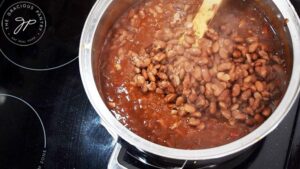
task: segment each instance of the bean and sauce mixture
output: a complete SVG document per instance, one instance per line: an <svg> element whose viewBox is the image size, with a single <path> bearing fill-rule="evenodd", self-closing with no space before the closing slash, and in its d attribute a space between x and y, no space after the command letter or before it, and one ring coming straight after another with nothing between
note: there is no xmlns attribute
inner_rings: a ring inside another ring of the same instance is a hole
<svg viewBox="0 0 300 169"><path fill-rule="evenodd" d="M227 0L220 8L217 14L209 25L209 29L201 39L195 36L192 22L203 0L146 0L138 3L128 10L114 25L109 33L101 55L105 58L105 64L101 75L102 91L108 106L119 121L128 128L140 136L155 143L170 147L184 149L196 149L209 148L229 143L242 137L255 129L269 117L279 103L284 93L288 83L285 59L285 51L278 36L265 17L256 7L256 1L250 0Z"/></svg>

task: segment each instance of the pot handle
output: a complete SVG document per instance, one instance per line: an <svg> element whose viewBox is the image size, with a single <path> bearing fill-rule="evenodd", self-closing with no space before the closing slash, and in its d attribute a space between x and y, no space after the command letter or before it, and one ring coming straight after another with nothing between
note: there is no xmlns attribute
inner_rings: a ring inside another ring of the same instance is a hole
<svg viewBox="0 0 300 169"><path fill-rule="evenodd" d="M127 156L131 156L128 158L134 158L132 159L139 161L140 163L144 163L141 165L146 168L150 167L153 168L161 169L165 169L167 167L162 167L148 163L147 162L142 160L140 161L137 159L128 154L128 152L126 146L122 146L120 143L116 143L112 154L109 160L109 162L107 168L110 169L123 169L132 168L136 168L139 166L136 166L135 162L131 162L131 160L128 161L130 162L125 161L126 157ZM171 167L174 169L183 169L184 167L184 165L180 167ZM199 168L199 169L203 169L202 168ZM203 168L204 169L206 169L207 168Z"/></svg>

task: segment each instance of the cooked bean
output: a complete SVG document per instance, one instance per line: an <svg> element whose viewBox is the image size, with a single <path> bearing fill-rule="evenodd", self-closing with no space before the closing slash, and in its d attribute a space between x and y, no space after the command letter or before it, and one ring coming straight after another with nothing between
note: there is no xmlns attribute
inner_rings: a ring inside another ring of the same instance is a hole
<svg viewBox="0 0 300 169"><path fill-rule="evenodd" d="M218 74L217 72L217 78L220 80L227 82L231 79L229 74L227 74L223 72L219 72Z"/></svg>
<svg viewBox="0 0 300 169"><path fill-rule="evenodd" d="M156 93L159 94L164 94L164 91L160 88L156 88Z"/></svg>
<svg viewBox="0 0 300 169"><path fill-rule="evenodd" d="M228 105L224 102L223 101L219 101L218 106L219 106L221 110L227 110L228 109Z"/></svg>
<svg viewBox="0 0 300 169"><path fill-rule="evenodd" d="M249 89L245 91L241 94L241 99L245 101L246 101L251 97L252 93L250 89Z"/></svg>
<svg viewBox="0 0 300 169"><path fill-rule="evenodd" d="M183 117L187 115L189 113L183 110L179 110L178 113L179 116Z"/></svg>
<svg viewBox="0 0 300 169"><path fill-rule="evenodd" d="M192 55L199 56L201 54L201 50L198 48L192 47L194 48L191 48L187 51Z"/></svg>
<svg viewBox="0 0 300 169"><path fill-rule="evenodd" d="M153 60L159 62L163 61L166 57L166 54L162 53L159 53L153 57Z"/></svg>
<svg viewBox="0 0 300 169"><path fill-rule="evenodd" d="M258 38L254 36L250 37L249 37L246 39L247 43L251 44L258 41Z"/></svg>
<svg viewBox="0 0 300 169"><path fill-rule="evenodd" d="M230 119L232 117L230 111L226 110L221 110L221 113L223 116L224 117L227 119Z"/></svg>
<svg viewBox="0 0 300 169"><path fill-rule="evenodd" d="M234 50L233 54L232 54L234 58L239 58L243 55L242 54L240 51L236 50Z"/></svg>
<svg viewBox="0 0 300 169"><path fill-rule="evenodd" d="M246 120L247 116L239 111L240 110L235 110L232 112L232 116L237 120L241 120L242 121Z"/></svg>
<svg viewBox="0 0 300 169"><path fill-rule="evenodd" d="M247 107L242 110L243 112L252 116L254 115L254 109L253 111L252 107Z"/></svg>
<svg viewBox="0 0 300 169"><path fill-rule="evenodd" d="M204 122L200 122L200 124L196 127L200 130L204 130L206 126Z"/></svg>
<svg viewBox="0 0 300 169"><path fill-rule="evenodd" d="M195 113L191 113L191 116L196 118L200 118L202 115L202 113L200 112L193 112Z"/></svg>
<svg viewBox="0 0 300 169"><path fill-rule="evenodd" d="M197 101L196 106L200 108L204 108L205 107L207 102L204 96L200 95L197 99Z"/></svg>
<svg viewBox="0 0 300 169"><path fill-rule="evenodd" d="M184 50L185 51L183 47L184 46L178 45L174 47L174 49L177 53L177 54L181 55L184 54Z"/></svg>
<svg viewBox="0 0 300 169"><path fill-rule="evenodd" d="M141 69L136 67L135 68L134 70L136 71L134 72L138 74L141 73Z"/></svg>
<svg viewBox="0 0 300 169"><path fill-rule="evenodd" d="M194 103L197 99L198 98L197 94L193 91L192 92L188 97L189 102L190 102Z"/></svg>
<svg viewBox="0 0 300 169"><path fill-rule="evenodd" d="M226 63L221 63L218 67L218 71L221 71L219 72L230 70L232 67L232 63L230 62L224 62Z"/></svg>
<svg viewBox="0 0 300 169"><path fill-rule="evenodd" d="M202 72L200 67L198 66L197 65L194 69L194 73L192 74L195 79L200 81L201 79L202 81Z"/></svg>
<svg viewBox="0 0 300 169"><path fill-rule="evenodd" d="M259 45L256 41L255 43L253 43L249 46L248 51L251 53L255 52L257 49Z"/></svg>
<svg viewBox="0 0 300 169"><path fill-rule="evenodd" d="M272 60L278 64L280 64L284 63L284 59L283 61L279 56L275 55L274 54L271 58Z"/></svg>
<svg viewBox="0 0 300 169"><path fill-rule="evenodd" d="M175 94L169 94L165 97L165 101L168 103L174 102L176 99L177 95Z"/></svg>
<svg viewBox="0 0 300 169"><path fill-rule="evenodd" d="M146 83L144 83L141 87L141 89L143 93L147 93L148 92L148 88Z"/></svg>
<svg viewBox="0 0 300 169"><path fill-rule="evenodd" d="M169 79L168 78L168 76L164 73L160 72L158 73L157 74L157 75L160 79L165 80Z"/></svg>
<svg viewBox="0 0 300 169"><path fill-rule="evenodd" d="M155 91L156 89L156 83L154 82L150 82L147 86L148 90L151 91Z"/></svg>
<svg viewBox="0 0 300 169"><path fill-rule="evenodd" d="M266 116L264 117L269 117L270 116L272 112L271 108L267 107L263 109L262 115Z"/></svg>
<svg viewBox="0 0 300 169"><path fill-rule="evenodd" d="M259 56L260 56L264 59L269 60L269 56L267 52L263 50L261 50L258 52Z"/></svg>
<svg viewBox="0 0 300 169"><path fill-rule="evenodd" d="M231 111L238 110L240 105L239 104L235 104L231 106Z"/></svg>
<svg viewBox="0 0 300 169"><path fill-rule="evenodd" d="M140 87L144 85L145 83L146 82L144 77L140 75L136 75L134 79L136 84L136 85Z"/></svg>
<svg viewBox="0 0 300 169"><path fill-rule="evenodd" d="M184 110L187 112L192 113L196 112L196 108L191 104L185 104L184 106Z"/></svg>
<svg viewBox="0 0 300 169"><path fill-rule="evenodd" d="M150 81L155 82L156 80L156 79L152 72L148 72L148 77Z"/></svg>
<svg viewBox="0 0 300 169"><path fill-rule="evenodd" d="M116 103L114 102L108 102L108 106L111 108L115 108L116 107Z"/></svg>
<svg viewBox="0 0 300 169"><path fill-rule="evenodd" d="M144 68L142 71L142 74L146 81L148 78L148 74L146 70Z"/></svg>
<svg viewBox="0 0 300 169"><path fill-rule="evenodd" d="M178 113L178 111L173 109L172 111L171 109L171 115L177 115Z"/></svg>
<svg viewBox="0 0 300 169"><path fill-rule="evenodd" d="M217 110L217 106L216 102L211 102L209 106L209 111L211 114L215 114Z"/></svg>
<svg viewBox="0 0 300 169"><path fill-rule="evenodd" d="M212 52L214 53L218 53L220 48L219 43L220 42L214 42L212 48Z"/></svg>
<svg viewBox="0 0 300 169"><path fill-rule="evenodd" d="M193 37L189 36L185 36L185 42L187 42L189 44L194 44L195 43L195 39Z"/></svg>
<svg viewBox="0 0 300 169"><path fill-rule="evenodd" d="M257 90L257 91L262 92L264 91L264 84L262 82L258 81L255 82L255 86Z"/></svg>
<svg viewBox="0 0 300 169"><path fill-rule="evenodd" d="M156 50L166 48L167 44L167 43L161 40L155 40L153 43L154 47Z"/></svg>
<svg viewBox="0 0 300 169"><path fill-rule="evenodd" d="M264 120L264 119L261 115L257 114L254 116L255 121L258 123L262 123Z"/></svg>
<svg viewBox="0 0 300 169"><path fill-rule="evenodd" d="M181 96L177 98L176 102L176 106L182 106L180 105L184 104L185 101L183 97Z"/></svg>
<svg viewBox="0 0 300 169"><path fill-rule="evenodd" d="M205 66L203 66L201 70L202 70L202 76L203 80L206 80L204 81L209 82L211 80L211 76L210 75L207 67Z"/></svg>
<svg viewBox="0 0 300 169"><path fill-rule="evenodd" d="M219 95L218 100L221 101L227 101L225 100L229 99L230 95L230 91L227 89L225 90Z"/></svg>
<svg viewBox="0 0 300 169"><path fill-rule="evenodd" d="M260 77L265 78L267 77L268 73L267 67L265 66L261 66L263 67L255 67L255 71Z"/></svg>
<svg viewBox="0 0 300 169"><path fill-rule="evenodd" d="M244 39L240 36L236 36L232 39L237 43L241 43L244 42Z"/></svg>
<svg viewBox="0 0 300 169"><path fill-rule="evenodd" d="M158 5L156 6L155 7L156 12L161 13L159 14L163 13L163 9Z"/></svg>
<svg viewBox="0 0 300 169"><path fill-rule="evenodd" d="M218 38L218 33L214 30L212 29L208 29L208 30L205 35L210 39L214 41L218 40L219 36Z"/></svg>
<svg viewBox="0 0 300 169"><path fill-rule="evenodd" d="M176 56L177 54L175 50L169 50L171 51L167 51L167 56L171 58L172 57Z"/></svg>
<svg viewBox="0 0 300 169"><path fill-rule="evenodd" d="M219 53L219 54L221 58L226 59L228 58L228 51L224 48L220 48Z"/></svg>
<svg viewBox="0 0 300 169"><path fill-rule="evenodd" d="M200 124L201 121L198 119L194 118L190 118L188 121L188 123L190 126L194 126L195 127Z"/></svg>
<svg viewBox="0 0 300 169"><path fill-rule="evenodd" d="M213 89L213 93L215 96L219 96L225 89L226 88L222 85L218 83L216 84L212 84L211 87L212 91Z"/></svg>
<svg viewBox="0 0 300 169"><path fill-rule="evenodd" d="M244 83L248 83L252 82L253 78L253 76L249 76L251 75L248 76L244 78Z"/></svg>

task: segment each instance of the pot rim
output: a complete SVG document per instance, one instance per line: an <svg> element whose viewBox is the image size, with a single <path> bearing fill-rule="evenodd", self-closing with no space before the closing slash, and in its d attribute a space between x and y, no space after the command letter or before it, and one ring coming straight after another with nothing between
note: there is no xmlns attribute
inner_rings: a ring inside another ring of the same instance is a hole
<svg viewBox="0 0 300 169"><path fill-rule="evenodd" d="M291 36L293 47L293 68L291 78L286 92L282 100L279 105L269 118L260 126L258 128L247 135L231 143L217 147L197 150L188 150L172 148L153 143L135 134L120 123L109 110L102 99L96 86L93 72L92 55L92 49L94 37L99 22L106 10L113 0L97 0L88 16L84 26L81 38L79 52L79 63L81 78L88 97L94 108L101 118L101 122L112 135L116 139L120 137L140 150L167 158L181 160L208 160L220 158L234 154L245 149L258 142L275 129L287 114L293 105L299 93L300 75L300 57L294 57L296 56L300 56L300 34L300 21L292 4L287 0L273 0L274 3L280 11L284 18L289 18L288 26Z"/></svg>

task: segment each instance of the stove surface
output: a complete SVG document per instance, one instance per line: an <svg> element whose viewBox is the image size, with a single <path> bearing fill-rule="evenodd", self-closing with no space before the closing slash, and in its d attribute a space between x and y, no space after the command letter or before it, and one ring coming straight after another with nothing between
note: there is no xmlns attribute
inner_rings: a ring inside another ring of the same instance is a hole
<svg viewBox="0 0 300 169"><path fill-rule="evenodd" d="M89 102L82 85L80 76L77 56L80 37L84 22L95 0L32 0L28 1L6 0L0 0L0 17L1 21L0 42L0 169L98 169L107 168L110 157L116 144L105 128L101 126L99 117ZM246 169L300 169L300 120L297 103L288 115L276 130L263 140L251 155L244 162L226 164L227 168ZM125 151L118 156L118 162L130 168L150 168L133 159ZM300 11L300 0L295 0L294 3ZM223 165L214 168L226 168Z"/></svg>

